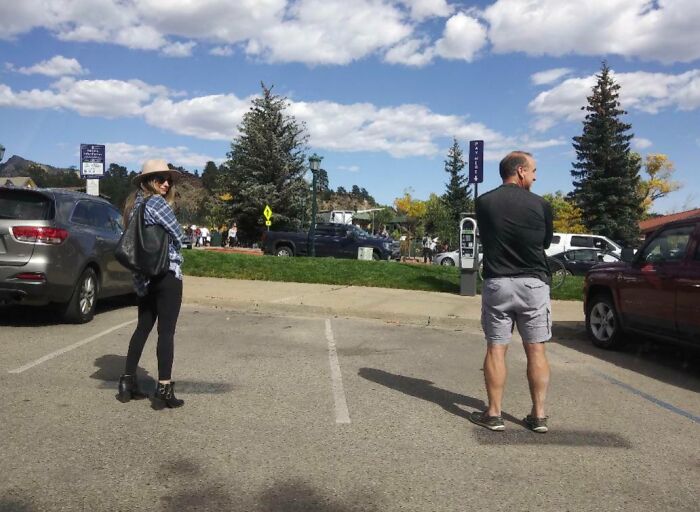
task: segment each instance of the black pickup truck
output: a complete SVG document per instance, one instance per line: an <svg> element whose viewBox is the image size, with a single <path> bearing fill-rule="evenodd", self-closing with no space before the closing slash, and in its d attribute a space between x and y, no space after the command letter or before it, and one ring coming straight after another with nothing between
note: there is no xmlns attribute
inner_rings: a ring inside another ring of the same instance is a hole
<svg viewBox="0 0 700 512"><path fill-rule="evenodd" d="M318 223L315 229L315 255L321 257L329 257L357 259L359 247L372 247L372 256L374 260L388 260L398 258L399 254L398 244L390 239L373 236L356 226L344 224ZM280 232L271 231L263 233L263 253L278 256L309 256L310 245L309 232Z"/></svg>

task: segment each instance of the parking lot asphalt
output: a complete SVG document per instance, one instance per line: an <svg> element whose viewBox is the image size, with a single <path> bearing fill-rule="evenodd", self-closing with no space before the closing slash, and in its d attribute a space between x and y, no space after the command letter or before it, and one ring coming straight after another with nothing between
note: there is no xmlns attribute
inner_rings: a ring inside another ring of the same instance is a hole
<svg viewBox="0 0 700 512"><path fill-rule="evenodd" d="M413 306L428 299L407 291L404 309L395 290L337 290L288 283L228 282L213 284L208 279L186 278L185 301L177 331L174 376L179 396L187 401L183 409L154 411L149 399L122 404L114 397L137 310L129 304L103 305L91 324L66 326L34 311L19 311L0 319L0 386L3 391L0 437L3 469L0 479L0 511L104 510L211 511L349 511L578 510L697 511L700 475L700 381L694 356L659 347L610 353L593 348L577 329L563 330L548 347L553 376L549 399L550 433L541 436L525 429L521 421L529 406L523 349L515 342L509 351L509 379L504 407L507 432L495 434L468 423L466 414L484 407L482 363L485 343L473 315L479 298L427 296L454 309ZM156 371L155 332L147 344L138 374L147 389L152 390ZM473 313L459 313L458 301Z"/></svg>

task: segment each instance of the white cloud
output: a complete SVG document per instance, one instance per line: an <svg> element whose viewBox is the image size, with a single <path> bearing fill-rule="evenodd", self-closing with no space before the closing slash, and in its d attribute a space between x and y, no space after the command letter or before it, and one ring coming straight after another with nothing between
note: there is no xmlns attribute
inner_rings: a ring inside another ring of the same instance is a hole
<svg viewBox="0 0 700 512"><path fill-rule="evenodd" d="M338 170L352 173L356 173L360 171L360 167L356 165L351 165L349 166L338 166L337 168Z"/></svg>
<svg viewBox="0 0 700 512"><path fill-rule="evenodd" d="M223 162L224 158L216 158L211 156L193 152L185 146L165 147L158 147L146 145L135 145L123 142L111 142L105 144L106 157L109 162L127 166L133 169L139 169L145 160L155 158L162 158L176 166L182 166L186 168L203 168L207 161L213 161L217 163Z"/></svg>
<svg viewBox="0 0 700 512"><path fill-rule="evenodd" d="M192 136L203 139L216 140L230 140L238 134L237 129L245 113L249 110L251 98L240 99L234 95L212 95L193 98L175 102L168 98L159 98L144 109L145 118L148 123L180 134Z"/></svg>
<svg viewBox="0 0 700 512"><path fill-rule="evenodd" d="M652 114L671 108L688 111L700 108L700 70L692 70L678 75L644 72L622 73L612 73L614 80L620 84L620 99L623 109L641 111ZM537 95L529 104L529 110L536 115L535 128L542 131L562 121L579 121L585 117L585 112L580 109L587 104L587 98L596 82L595 74L584 78L571 78L552 88Z"/></svg>
<svg viewBox="0 0 700 512"><path fill-rule="evenodd" d="M478 20L463 13L458 13L453 16L447 21L443 35L443 37L436 42L435 47L436 54L448 59L461 59L470 62L474 59L476 53L486 45L487 40L486 33L486 29Z"/></svg>
<svg viewBox="0 0 700 512"><path fill-rule="evenodd" d="M636 149L638 150L642 150L651 147L654 143L650 140L645 138L639 137L635 137L632 141L632 146Z"/></svg>
<svg viewBox="0 0 700 512"><path fill-rule="evenodd" d="M396 64L401 64L410 66L421 67L431 62L435 53L433 48L426 48L427 40L410 39L400 43L389 50L385 55L384 60L389 63Z"/></svg>
<svg viewBox="0 0 700 512"><path fill-rule="evenodd" d="M484 31L488 25L488 36L496 53L523 52L532 55L617 55L664 62L689 62L700 58L700 3L696 0L588 0L576 3L558 0L496 0L480 12L473 8L464 13L454 14L457 4L441 0L312 0L154 0L23 0L13 4L0 18L0 39L12 39L40 27L62 40L116 44L135 49L158 51L184 40L210 45L242 45L251 55L274 62L300 62L308 64L345 64L379 52L386 52L405 40L417 40L430 31L433 18L450 18L441 39L435 45L435 56L471 61L485 45ZM414 65L419 56L393 59Z"/></svg>
<svg viewBox="0 0 700 512"><path fill-rule="evenodd" d="M569 68L556 68L534 73L531 77L531 82L535 85L547 85L557 81L566 76L571 74L572 70Z"/></svg>
<svg viewBox="0 0 700 512"><path fill-rule="evenodd" d="M410 9L410 14L412 18L418 21L422 21L428 18L435 17L447 17L455 10L452 6L448 4L446 0L402 0L402 3Z"/></svg>
<svg viewBox="0 0 700 512"><path fill-rule="evenodd" d="M60 55L56 55L50 59L38 63L32 66L26 67L21 67L15 70L19 73L30 75L33 74L40 74L53 77L58 77L68 75L80 75L87 74L87 70L84 69L76 59L64 57ZM10 64L9 68L14 70L14 66Z"/></svg>
<svg viewBox="0 0 700 512"><path fill-rule="evenodd" d="M286 62L293 61L311 64L347 64L381 49L392 46L411 34L412 29L403 19L403 13L395 6L376 0L354 0L350 9L345 0L301 0L290 5L287 18L264 29L255 37L250 39L246 49L249 54L259 56L270 62Z"/></svg>
<svg viewBox="0 0 700 512"><path fill-rule="evenodd" d="M217 46L212 48L209 52L211 55L220 56L229 56L233 54L234 52L232 47L230 46Z"/></svg>
<svg viewBox="0 0 700 512"><path fill-rule="evenodd" d="M20 91L16 92L4 84L0 84L0 107L4 106L31 109L62 109L75 112L84 116L96 116L110 118L135 116L143 114L143 107L155 97L168 94L167 88L160 86L151 86L139 80L122 81L118 80L80 80L64 77L52 85L51 89L41 90Z"/></svg>
<svg viewBox="0 0 700 512"><path fill-rule="evenodd" d="M549 55L560 56L569 54L598 55L612 54L664 62L690 62L700 57L700 32L697 28L700 17L700 3L695 0L590 0L574 3L560 0L499 0L485 9L483 15L490 25L489 36L495 53L524 52L530 55Z"/></svg>
<svg viewBox="0 0 700 512"><path fill-rule="evenodd" d="M434 112L422 105L410 104L388 107L377 106L369 103L342 104L328 101L306 102L290 102L289 113L307 125L311 144L316 148L350 152L363 151L384 152L396 157L439 155L444 148L444 141L456 137L461 141L481 139L486 141L486 159L500 159L505 152L517 147L537 149L566 144L562 139L539 139L507 136L489 128L482 123L469 121L463 115L447 115ZM205 96L176 100L177 94L162 86L153 86L137 80L124 81L112 80L76 80L65 77L46 90L16 91L0 83L0 106L33 109L63 109L76 112L83 116L112 117L141 116L149 125L175 133L202 139L229 141L238 135L237 128L250 107L251 97L239 98L233 94Z"/></svg>
<svg viewBox="0 0 700 512"><path fill-rule="evenodd" d="M178 58L187 57L192 54L192 50L197 43L192 41L186 42L177 42L169 44L163 47L161 51L165 56Z"/></svg>

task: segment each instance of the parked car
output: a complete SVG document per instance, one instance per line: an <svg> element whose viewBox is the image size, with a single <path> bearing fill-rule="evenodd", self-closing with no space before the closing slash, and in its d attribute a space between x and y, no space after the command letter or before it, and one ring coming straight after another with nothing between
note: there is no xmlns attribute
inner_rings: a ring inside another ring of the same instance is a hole
<svg viewBox="0 0 700 512"><path fill-rule="evenodd" d="M457 250L451 251L438 253L434 255L432 260L433 264L447 266L454 266L458 265L459 261L459 254Z"/></svg>
<svg viewBox="0 0 700 512"><path fill-rule="evenodd" d="M66 320L77 323L89 322L93 317L97 300L105 297L133 293L132 275L114 257L114 249L122 233L121 213L106 200L81 193L57 189L28 189L0 188L0 302L42 306L50 304L58 305Z"/></svg>
<svg viewBox="0 0 700 512"><path fill-rule="evenodd" d="M192 236L185 231L183 229L182 246L182 247L188 249L192 249L193 243Z"/></svg>
<svg viewBox="0 0 700 512"><path fill-rule="evenodd" d="M552 255L549 258L557 260L562 263L568 275L583 275L594 266L604 262L607 263L621 261L620 257L613 253L602 252L596 249L575 249Z"/></svg>
<svg viewBox="0 0 700 512"><path fill-rule="evenodd" d="M559 233L554 233L549 248L545 250L546 255L550 256L573 249L584 248L596 249L602 252L612 253L621 256L622 247L615 242L604 236L589 234Z"/></svg>
<svg viewBox="0 0 700 512"><path fill-rule="evenodd" d="M614 348L620 344L625 333L641 333L674 343L700 347L700 219L692 219L668 224L658 229L632 257L630 262L606 263L596 265L586 275L584 289L584 307L586 328L593 343L602 348Z"/></svg>
<svg viewBox="0 0 700 512"><path fill-rule="evenodd" d="M351 258L357 259L359 247L371 247L373 260L387 260L398 258L399 252L398 244L391 239L374 236L353 225L330 223L317 223L315 229L315 255L322 257ZM263 253L278 256L305 256L309 254L309 232L280 232L270 231L263 233Z"/></svg>

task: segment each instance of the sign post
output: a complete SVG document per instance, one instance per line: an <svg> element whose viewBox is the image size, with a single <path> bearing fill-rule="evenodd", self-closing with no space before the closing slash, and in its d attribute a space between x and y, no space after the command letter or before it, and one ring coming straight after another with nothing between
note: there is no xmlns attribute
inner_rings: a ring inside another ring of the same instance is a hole
<svg viewBox="0 0 700 512"><path fill-rule="evenodd" d="M483 182L483 162L484 140L473 140L469 142L469 171L468 184L474 184L474 199L478 198L478 183Z"/></svg>
<svg viewBox="0 0 700 512"><path fill-rule="evenodd" d="M97 196L99 195L99 179L104 176L105 168L105 146L96 144L80 144L80 177L86 179L86 193Z"/></svg>
<svg viewBox="0 0 700 512"><path fill-rule="evenodd" d="M266 220L265 225L267 226L268 232L271 225L272 210L271 209L269 205L266 205L264 210L263 213L265 217Z"/></svg>

